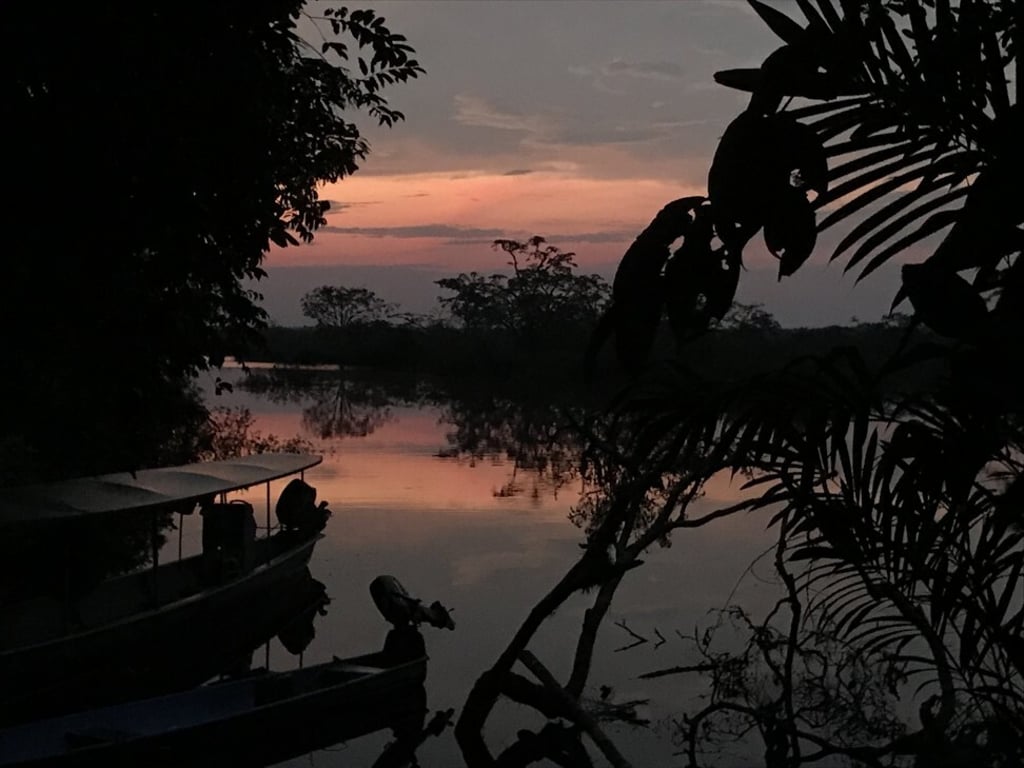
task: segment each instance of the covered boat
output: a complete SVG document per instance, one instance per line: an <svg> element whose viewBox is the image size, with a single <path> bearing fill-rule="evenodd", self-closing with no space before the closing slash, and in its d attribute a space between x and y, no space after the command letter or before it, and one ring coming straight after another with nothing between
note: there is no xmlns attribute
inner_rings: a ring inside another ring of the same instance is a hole
<svg viewBox="0 0 1024 768"><path fill-rule="evenodd" d="M285 595L302 578L329 512L323 504L284 515L294 524L272 526L270 481L297 476L281 495L279 506L311 501L301 473L322 461L320 456L297 454L263 454L240 458L6 489L0 492L0 523L6 537L28 536L54 544L48 583L41 589L7 579L0 619L0 722L16 722L75 707L101 703L118 688L119 679L128 685L148 670L177 658L192 659L209 651L224 626L241 626L266 619L277 595ZM114 519L140 521L151 529L149 568L110 578L82 579L71 570L81 541L77 534L86 524L94 528ZM160 517L189 514L198 507L203 519L203 552L190 557L180 558L161 564L158 531ZM227 493L266 484L266 534L260 537L252 504L227 501Z"/></svg>

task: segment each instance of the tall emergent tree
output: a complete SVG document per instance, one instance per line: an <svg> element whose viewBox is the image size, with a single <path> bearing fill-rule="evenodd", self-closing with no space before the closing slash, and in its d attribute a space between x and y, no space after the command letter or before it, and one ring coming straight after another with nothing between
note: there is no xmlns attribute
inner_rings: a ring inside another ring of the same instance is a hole
<svg viewBox="0 0 1024 768"><path fill-rule="evenodd" d="M474 272L436 281L439 286L453 294L440 298L440 303L466 328L485 332L504 331L528 341L535 341L539 335L551 335L554 329L589 327L596 319L608 298L608 288L604 280L596 274L584 275L576 273L575 253L563 251L539 236L534 236L523 242L507 239L495 240L491 247L507 256L512 275L496 274L484 276Z"/></svg>
<svg viewBox="0 0 1024 768"><path fill-rule="evenodd" d="M327 286L319 286L305 294L300 301L303 315L314 321L318 328L331 329L343 329L383 322L395 314L395 308L382 299L373 291L363 287Z"/></svg>
<svg viewBox="0 0 1024 768"><path fill-rule="evenodd" d="M0 322L6 335L5 370L0 398L3 428L1 481L133 467L156 462L189 422L205 416L196 398L187 391L192 375L243 349L265 318L243 280L264 276L260 264L270 248L311 240L329 205L318 197L317 185L353 173L370 148L349 116L360 110L386 127L403 118L381 94L386 87L423 73L404 37L390 31L373 11L305 5L304 0L259 0L248 4L183 2L137 3L111 0L84 4L4 3L0 11L6 139L5 178L9 191L4 280L0 281ZM309 27L311 44L298 33L300 23Z"/></svg>

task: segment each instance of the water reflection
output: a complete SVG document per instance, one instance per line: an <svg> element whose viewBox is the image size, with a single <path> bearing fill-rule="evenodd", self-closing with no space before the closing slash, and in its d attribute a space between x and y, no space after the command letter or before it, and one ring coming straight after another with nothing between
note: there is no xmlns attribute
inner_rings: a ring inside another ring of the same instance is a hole
<svg viewBox="0 0 1024 768"><path fill-rule="evenodd" d="M336 437L365 437L393 419L391 407L394 402L413 397L410 384L403 381L384 383L377 379L357 378L342 371L296 368L279 368L252 372L242 380L241 385L245 390L275 403L302 403L302 425L307 432L323 440Z"/></svg>
<svg viewBox="0 0 1024 768"><path fill-rule="evenodd" d="M586 408L558 397L556 392L520 387L513 393L501 393L469 386L434 385L402 378L383 381L378 378L342 370L281 368L253 371L239 384L243 389L277 404L292 403L301 407L303 432L323 440L367 437L396 418L396 407L406 406L438 408L441 421L452 428L444 434L445 445L435 447L437 456L473 466L482 461L497 462L509 468L508 479L493 490L497 497L527 495L535 499L554 493L578 477L578 467L583 448L580 430L573 425L586 418Z"/></svg>
<svg viewBox="0 0 1024 768"><path fill-rule="evenodd" d="M619 621L644 634L656 630L671 638L707 621L705 611L734 599L770 606L779 587L747 579L737 591L736 583L752 559L773 543L758 521L728 516L711 528L691 527L684 536L655 535L644 543L657 503L633 520L632 535L620 545L640 555L600 563L597 547L579 548L616 506L601 490L630 479L609 460L589 455L583 446L616 445L599 423L571 404L530 404L511 394L442 391L427 384L405 389L389 407L392 418L364 438L327 438L318 445L327 459L308 476L336 510L316 559L331 576L332 615L345 616L344 633L331 621L306 651L310 660L376 643L373 616L360 599L351 599L352 585L368 584L381 568L395 568L406 583L448 596L460 628L455 637L431 637L432 681L428 688L433 704L466 718L467 695L536 608L538 601L571 570L564 601L545 603L529 648L537 673L565 682L575 666L579 695L569 697L622 754L648 755L659 764L670 761L675 748L670 720L687 701L672 678L641 681L638 676L660 665L641 653L614 654L623 643ZM537 754L542 745L561 760L572 760L573 742L593 752L593 738L564 716L574 711L517 656L494 707L485 717L487 738L509 761ZM303 415L321 394L304 399L296 388L292 408L251 398L241 401L257 415L261 428L285 435L310 427ZM713 475L688 502L692 521L742 500L727 476ZM478 764L476 756L447 739L427 740L419 756L423 765ZM371 765L385 745L378 741L377 748L348 745L344 759L318 754L317 765ZM601 589L608 574L618 579L615 589ZM328 384L337 391L337 373L331 373ZM586 566L574 566L584 554Z"/></svg>
<svg viewBox="0 0 1024 768"><path fill-rule="evenodd" d="M588 451L577 453L584 490L569 516L586 531L579 554L556 582L535 605L492 664L474 683L456 726L455 733L468 765L525 765L543 758L565 765L588 765L592 762L581 740L584 734L605 760L618 767L628 764L615 741L608 736L604 721L640 725L644 720L634 714L638 701L620 701L611 685L601 688L600 707L587 698L598 639L619 588L628 573L640 567L652 547L669 545L674 530L694 528L741 510L744 502L695 515L690 504L700 497L705 482L725 468L711 444L705 445L686 466L669 467L659 458L635 460L631 448L640 438L639 427L626 418L606 425L599 420L573 426ZM575 647L566 669L559 670L540 657L534 642L552 616L575 598L586 604L578 629L563 633L563 642ZM499 702L505 699L530 708L543 718L539 727L519 730L513 743L503 743L495 750L484 733Z"/></svg>
<svg viewBox="0 0 1024 768"><path fill-rule="evenodd" d="M656 441L640 422L594 418L573 404L550 404L505 393L443 391L429 385L349 381L334 373L292 375L288 382L262 383L237 398L256 413L260 428L286 436L305 429L328 458L307 476L336 511L316 552L316 568L325 584L308 585L304 620L277 633L280 644L312 663L381 646L380 623L363 590L382 571L395 572L411 586L444 596L460 626L457 634L431 637L432 678L426 690L417 694L403 738L375 734L367 744L317 756L317 764L390 765L419 760L425 765L525 765L542 758L561 765L625 764L630 756L643 755L645 764L701 763L700 748L712 749L717 762L729 747L738 764L753 764L769 755L781 766L797 720L786 708L799 701L807 733L826 735L840 760L845 737L861 745L888 741L907 712L891 710L892 692L905 690L896 670L871 663L824 632L810 633L796 623L807 610L807 596L791 588L797 568L780 559L776 532L764 530L772 510L758 509L758 490L737 491L744 479L724 470L713 430ZM338 400L346 404L350 427L335 429ZM430 738L457 722L457 738ZM686 466L672 459L681 448L692 447ZM646 459L639 463L628 448L646 444ZM428 721L426 694L439 714Z"/></svg>
<svg viewBox="0 0 1024 768"><path fill-rule="evenodd" d="M549 400L529 400L488 392L475 392L458 399L446 398L442 404L444 422L453 428L445 433L447 446L439 451L439 456L468 462L471 466L482 460L500 460L509 467L509 480L494 492L499 496L527 495L537 500L542 494L557 494L559 490L577 478L580 458L583 448L580 432L572 426L575 422L583 419L583 408L554 403Z"/></svg>
<svg viewBox="0 0 1024 768"><path fill-rule="evenodd" d="M281 625L277 632L277 638L285 649L294 656L299 656L307 649L316 636L316 619L327 615L330 599L327 594L327 587L321 582L310 578L302 580L295 590L293 605L298 609L292 617Z"/></svg>
<svg viewBox="0 0 1024 768"><path fill-rule="evenodd" d="M898 735L908 712L892 708L893 697L904 682L826 633L791 629L808 608L789 586L795 574L774 556L777 541L763 531L769 516L748 517L762 506L756 489L740 495L714 439L694 439L690 466L663 460L656 450L645 465L630 459L630 447L649 439L642 424L621 420L611 425L564 406L536 407L510 396L479 392L453 399L423 397L394 411L398 421L358 442L348 442L343 456L325 466L353 524L333 545L335 557L390 553L424 577L452 585L458 609L491 625L467 642L437 653L447 673L448 700L457 706L458 763L470 765L524 765L542 759L567 766L598 760L625 765L628 754L668 754L682 747L691 763L717 762L729 751L743 764L764 759L780 762L800 727L800 738L824 737L837 760L857 745L880 745ZM568 516L579 528L560 527L531 540L522 534ZM470 538L486 518L494 520L495 540L486 545ZM750 562L766 551L765 557L739 590L735 584ZM481 497L479 476L502 477ZM356 491L373 465L382 469ZM786 708L802 701L799 719ZM444 498L458 498L461 515ZM446 751L441 764L453 764L454 756ZM394 496L395 482L408 492ZM565 493L569 481L580 493Z"/></svg>

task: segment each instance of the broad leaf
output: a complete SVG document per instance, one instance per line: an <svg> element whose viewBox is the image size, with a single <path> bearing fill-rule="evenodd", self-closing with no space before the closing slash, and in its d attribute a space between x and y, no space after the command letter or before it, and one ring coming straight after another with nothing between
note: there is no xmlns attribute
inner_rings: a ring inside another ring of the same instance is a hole
<svg viewBox="0 0 1024 768"><path fill-rule="evenodd" d="M844 272L849 270L895 235L937 208L942 208L965 196L967 192L967 188L960 188L931 199L902 215L897 217L884 226L878 226L881 222L877 214L864 221L874 231L852 255L844 268ZM901 208L918 200L920 196L907 194L898 202ZM894 204L883 209L887 216L891 215L896 208ZM960 211L952 210L943 213L953 218L958 215ZM839 255L842 249L837 248L833 258Z"/></svg>
<svg viewBox="0 0 1024 768"><path fill-rule="evenodd" d="M778 196L765 224L764 231L765 244L773 255L780 260L779 271L779 279L793 274L812 253L816 240L815 214L813 209L803 193L795 189L791 189Z"/></svg>
<svg viewBox="0 0 1024 768"><path fill-rule="evenodd" d="M718 71L713 74L714 82L727 87L747 92L753 92L761 88L764 82L764 77L761 69L742 68Z"/></svg>
<svg viewBox="0 0 1024 768"><path fill-rule="evenodd" d="M895 215L922 199L922 195L905 195L900 196L860 222L851 231L837 246L830 260L836 259L855 243L881 227ZM905 215L910 216L914 219L939 207L948 205L963 197L968 192L964 186L931 199L927 199L917 208Z"/></svg>
<svg viewBox="0 0 1024 768"><path fill-rule="evenodd" d="M903 285L916 313L925 324L941 335L949 337L960 337L979 331L987 319L987 312L984 301L965 279L954 273L925 264L907 264L902 267Z"/></svg>
<svg viewBox="0 0 1024 768"><path fill-rule="evenodd" d="M748 2L772 31L786 43L793 44L800 42L804 35L804 28L798 23L776 9L759 0L748 0Z"/></svg>

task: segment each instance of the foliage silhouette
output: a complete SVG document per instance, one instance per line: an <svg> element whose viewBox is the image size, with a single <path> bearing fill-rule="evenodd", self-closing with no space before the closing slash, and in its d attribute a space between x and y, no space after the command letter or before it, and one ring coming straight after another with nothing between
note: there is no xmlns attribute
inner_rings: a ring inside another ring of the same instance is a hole
<svg viewBox="0 0 1024 768"><path fill-rule="evenodd" d="M367 288L338 286L321 286L306 293L301 300L303 315L314 321L318 328L337 329L362 326L385 321L394 316L396 308L383 300L372 291Z"/></svg>
<svg viewBox="0 0 1024 768"><path fill-rule="evenodd" d="M759 0L748 2L784 44L757 69L722 71L716 81L752 93L748 107L726 130L709 171L708 198L686 198L665 206L622 259L610 312L594 337L594 348L613 334L623 367L643 375L611 405L609 423L595 424L584 466L595 490L576 512L588 531L585 552L533 612L471 693L456 732L471 763L498 765L481 733L500 696L526 703L542 680L524 683L513 669L548 615L576 591L597 589L598 598L586 615L572 672L557 691L579 703L588 649L617 584L645 549L673 532L744 511L760 511L779 536L775 563L787 593L772 614L782 626L751 624L754 650L777 687L767 699L750 688L721 688L691 734L690 765L709 764L697 751L712 716L728 710L762 738L764 765L782 768L840 754L854 764L936 766L1018 765L1024 756L1024 532L1019 493L1024 443L1021 394L1008 360L1021 332L1019 297L1024 210L1011 190L1021 171L1020 134L1020 3L934 0L796 0L806 25ZM841 348L727 382L706 377L690 354L694 341L732 302L744 248L759 231L778 260L780 279L798 270L814 249L816 232L858 214L861 218L833 253L865 275L947 229L923 264L905 266L894 304L909 298L917 322L951 341L943 344L908 331L890 358L872 367L856 349ZM855 701L809 722L795 668L816 638L834 638L844 658L878 661L918 710L905 724L882 718L881 729L841 728ZM723 470L746 478L751 498L692 520L686 508L708 478ZM680 345L680 359L643 369L664 312ZM926 391L891 387L892 378L926 363L942 373ZM563 710L614 766L627 761L580 713Z"/></svg>
<svg viewBox="0 0 1024 768"><path fill-rule="evenodd" d="M275 434L266 434L254 429L255 419L248 408L240 408L216 407L211 410L209 419L199 439L200 450L198 457L201 461L220 460L241 456L265 453L285 452L298 453L312 453L314 446L309 441L297 435L290 438L283 438Z"/></svg>
<svg viewBox="0 0 1024 768"><path fill-rule="evenodd" d="M506 497L528 493L534 500L547 493L556 494L578 476L579 461L585 446L572 425L583 418L586 408L570 393L542 388L532 391L521 385L501 391L478 388L449 388L444 391L442 421L453 428L446 433L447 447L438 452L441 457L474 463L488 459L498 459L510 465L510 476L504 485L495 491L495 495Z"/></svg>
<svg viewBox="0 0 1024 768"><path fill-rule="evenodd" d="M241 387L248 391L258 393L274 402L305 402L302 413L303 428L321 440L337 437L366 437L392 418L391 407L394 402L415 397L415 392L409 392L400 384L396 387L340 371L317 371L282 369L259 373L252 372L243 380Z"/></svg>
<svg viewBox="0 0 1024 768"><path fill-rule="evenodd" d="M731 298L730 290L717 285L721 270L705 271L707 233L690 232L691 211L705 214L722 244L710 252L730 268L740 263L745 245L762 228L768 249L780 260L780 279L797 271L815 244L814 211L833 206L817 229L826 229L875 203L876 207L837 246L831 258L838 259L859 243L847 260L846 270L861 266L860 280L912 245L948 228L948 232L926 262L928 269L908 272L895 303L909 297L921 320L943 335L957 337L976 329L983 310L1007 333L1019 333L1013 315L1020 278L1016 258L1022 245L1019 229L1024 215L1009 193L1024 167L1017 135L1021 127L1020 109L1009 83L1017 62L1013 2L900 2L837 0L798 3L808 20L805 27L763 2L750 3L785 43L757 70L729 70L715 75L720 83L752 92L749 106L726 129L709 170L707 203L673 212L670 205L654 221L667 235L705 243L677 266L688 278L676 279L671 269L655 265L639 292L646 307L664 302L679 332L701 327L699 320L680 324L678 303L692 312L696 296ZM620 267L624 283L617 291L617 305L624 306L633 253L627 252ZM646 331L622 329L625 349L645 348ZM956 273L973 271L971 283ZM942 319L930 307L941 307Z"/></svg>
<svg viewBox="0 0 1024 768"><path fill-rule="evenodd" d="M548 245L543 237L535 236L524 242L509 240L495 240L492 247L507 256L513 271L511 276L496 274L485 277L474 272L436 281L438 285L455 295L440 298L441 304L467 329L486 332L507 331L528 348L550 333L553 327L569 333L575 328L588 327L596 318L607 298L607 286L598 275L576 275L575 253L562 251L556 246Z"/></svg>
<svg viewBox="0 0 1024 768"><path fill-rule="evenodd" d="M311 240L330 204L318 197L318 184L351 175L370 149L350 117L357 110L387 127L403 117L382 95L388 85L418 77L423 72L404 37L390 31L373 11L328 7L316 20L304 15L302 0L250 5L174 3L157 7L117 1L55 9L28 3L4 3L0 16L5 74L3 90L11 152L5 169L12 196L7 270L0 294L3 327L32 329L9 336L8 368L0 398L3 405L5 482L132 468L180 458L191 446L174 439L204 419L202 404L186 387L192 375L244 350L266 319L243 281L264 276L260 263L269 249ZM70 204L59 207L60 225L52 226L59 203L52 186L57 179L82 185ZM300 21L316 26L324 42L316 48L297 34Z"/></svg>
<svg viewBox="0 0 1024 768"><path fill-rule="evenodd" d="M718 621L705 631L684 638L700 661L696 663L648 672L645 679L698 672L708 689L701 707L675 724L685 744L690 767L714 760L719 749L743 740L754 726L760 729L770 751L764 758L768 766L787 760L788 745L795 741L802 751L790 757L789 764L813 764L834 756L853 756L870 765L882 765L886 757L885 744L896 743L905 733L894 706L893 690L903 681L899 670L892 670L884 658L837 640L826 628L791 639L789 631L800 612L791 614L789 627L782 619L783 609L793 604L788 597L778 602L762 621L757 622L737 605L721 611ZM729 633L746 638L738 651L723 650L717 636Z"/></svg>

